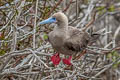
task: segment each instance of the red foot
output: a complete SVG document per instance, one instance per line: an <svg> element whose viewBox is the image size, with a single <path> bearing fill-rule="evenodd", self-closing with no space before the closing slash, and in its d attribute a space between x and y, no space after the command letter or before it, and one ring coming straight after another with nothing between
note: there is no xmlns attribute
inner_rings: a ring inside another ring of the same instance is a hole
<svg viewBox="0 0 120 80"><path fill-rule="evenodd" d="M59 56L59 53L54 54L51 58L51 62L52 61L54 65L58 65L60 63L61 59Z"/></svg>
<svg viewBox="0 0 120 80"><path fill-rule="evenodd" d="M71 55L68 59L64 59L62 60L64 64L68 65L72 65L71 61L72 57Z"/></svg>

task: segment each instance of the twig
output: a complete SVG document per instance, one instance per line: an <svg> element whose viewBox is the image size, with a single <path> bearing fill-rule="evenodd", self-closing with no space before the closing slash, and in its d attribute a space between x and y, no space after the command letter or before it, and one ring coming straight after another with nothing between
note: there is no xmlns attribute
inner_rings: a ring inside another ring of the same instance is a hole
<svg viewBox="0 0 120 80"><path fill-rule="evenodd" d="M47 68L50 69L50 67L49 67L37 56L33 50L29 49L29 51L31 51L36 58Z"/></svg>
<svg viewBox="0 0 120 80"><path fill-rule="evenodd" d="M36 33L35 35L36 31L37 21L37 14L38 4L38 0L36 0L36 4L35 17L34 26L33 33L34 31L33 38L33 49L37 48L36 47L36 42L35 44L36 40Z"/></svg>
<svg viewBox="0 0 120 80"><path fill-rule="evenodd" d="M50 15L57 7L63 0L59 0L57 4L56 2L56 6L55 4L54 6L51 10L47 15L48 16L45 16L46 19L49 15L50 17Z"/></svg>
<svg viewBox="0 0 120 80"><path fill-rule="evenodd" d="M83 30L84 31L85 31L89 28L92 23L94 23L95 19L95 18L97 11L95 11L93 15L92 20L86 25L85 26Z"/></svg>
<svg viewBox="0 0 120 80"><path fill-rule="evenodd" d="M117 60L112 63L108 65L102 70L95 75L96 76L91 77L91 78L95 78L100 75L100 74L104 72L110 68L112 67L112 64L113 66L116 62L120 61L120 58L117 59ZM89 80L91 80L90 78Z"/></svg>
<svg viewBox="0 0 120 80"><path fill-rule="evenodd" d="M70 2L67 6L63 11L64 12L66 12L69 8L73 0L70 0Z"/></svg>

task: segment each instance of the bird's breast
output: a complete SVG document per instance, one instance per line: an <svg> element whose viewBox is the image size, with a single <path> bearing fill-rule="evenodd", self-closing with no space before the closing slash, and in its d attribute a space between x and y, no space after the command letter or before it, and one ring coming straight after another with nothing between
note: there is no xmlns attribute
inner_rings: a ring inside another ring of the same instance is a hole
<svg viewBox="0 0 120 80"><path fill-rule="evenodd" d="M58 48L62 47L65 39L65 35L62 33L50 32L48 36L49 37L49 41L52 45L54 48Z"/></svg>

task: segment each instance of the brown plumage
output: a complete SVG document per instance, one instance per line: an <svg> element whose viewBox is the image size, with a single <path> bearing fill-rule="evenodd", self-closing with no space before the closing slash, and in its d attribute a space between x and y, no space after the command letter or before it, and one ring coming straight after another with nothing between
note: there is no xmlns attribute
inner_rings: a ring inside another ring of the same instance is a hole
<svg viewBox="0 0 120 80"><path fill-rule="evenodd" d="M49 41L52 45L53 47L58 53L54 54L51 58L51 62L52 61L54 65L58 65L61 60L60 56L59 55L60 52L62 54L69 55L71 56L67 59L62 59L63 63L68 65L72 65L70 61L71 61L72 57L72 55L76 55L79 52L83 51L87 46L89 42L93 41L95 41L93 40L98 38L98 33L97 35L95 34L94 34L90 36L89 35L86 31L85 33L85 29L83 30L78 30L77 28L70 26L68 26L68 20L67 16L63 13L62 12L58 12L56 13L51 17L45 20L40 22L40 24L55 23L58 25L54 27L54 30L49 33L48 38L49 36Z"/></svg>
<svg viewBox="0 0 120 80"><path fill-rule="evenodd" d="M90 37L87 32L81 31L74 27L70 26L68 26L68 20L65 14L61 12L57 12L59 13L55 13L52 17L56 19L57 26L53 28L55 29L54 30L50 32L48 36L49 36L49 41L52 45L55 50L59 53L61 53L67 55L73 55L79 52L80 52L87 47L88 42L90 41Z"/></svg>

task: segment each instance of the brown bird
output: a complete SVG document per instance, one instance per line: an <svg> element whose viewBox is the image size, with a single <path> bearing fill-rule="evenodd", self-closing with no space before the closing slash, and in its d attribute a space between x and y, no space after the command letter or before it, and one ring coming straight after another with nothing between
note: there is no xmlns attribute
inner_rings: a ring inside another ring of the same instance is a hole
<svg viewBox="0 0 120 80"><path fill-rule="evenodd" d="M77 29L77 28L70 26L68 26L68 20L67 16L63 13L62 12L58 12L54 14L53 13L52 17L49 18L41 22L40 23L40 24L55 23L58 25L54 27L53 31L52 31L48 34L49 40L49 41L54 49L59 53L66 55L70 55L70 57L67 59L63 59L63 62L66 64L71 65L71 62L70 61L72 57L71 57L72 55L76 55L79 52L83 51L87 46L91 38L91 37L87 32L80 30ZM53 63L54 63L55 60L56 62L59 57L59 54L54 54L56 55L53 55L51 59L52 59ZM58 64L60 60L59 58L58 62ZM57 59L56 57L57 55ZM54 62L53 60L54 58Z"/></svg>

